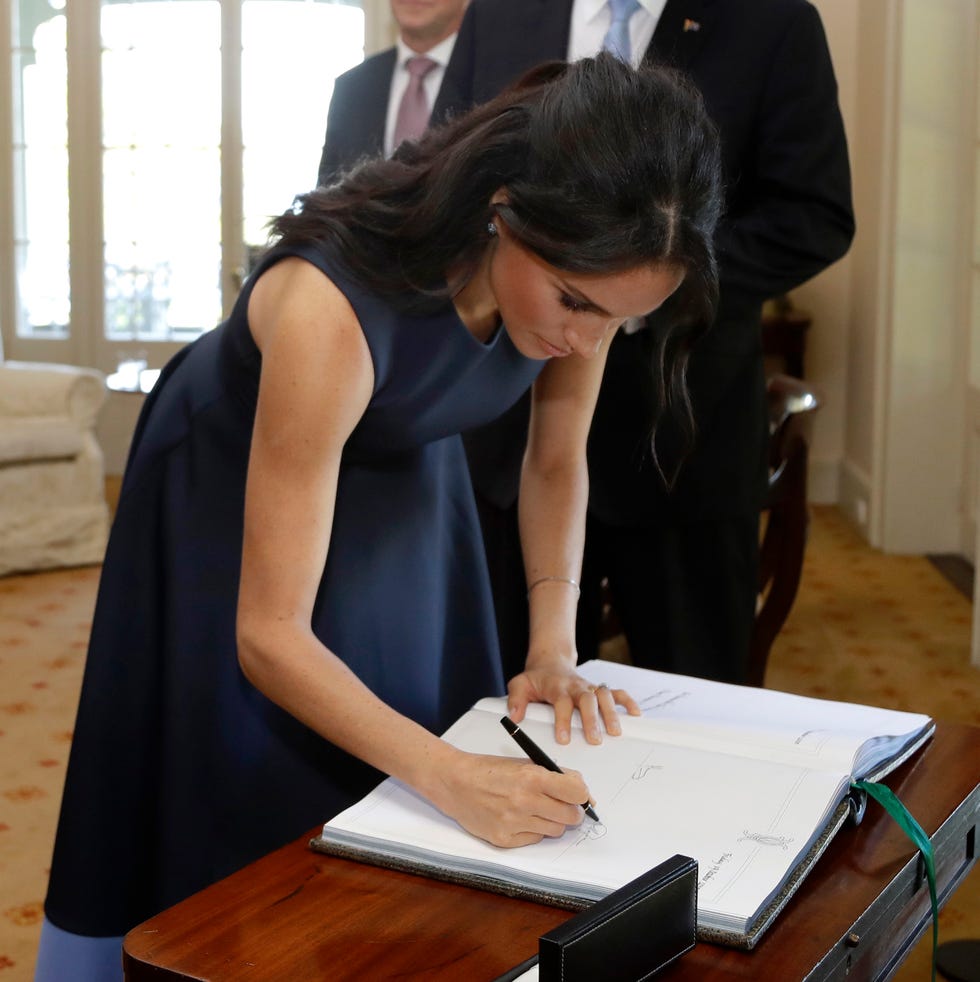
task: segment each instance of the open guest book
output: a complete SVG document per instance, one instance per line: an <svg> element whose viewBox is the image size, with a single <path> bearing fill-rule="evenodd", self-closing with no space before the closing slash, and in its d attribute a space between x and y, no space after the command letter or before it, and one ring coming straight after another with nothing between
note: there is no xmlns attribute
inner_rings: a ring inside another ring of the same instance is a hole
<svg viewBox="0 0 980 982"><path fill-rule="evenodd" d="M623 734L592 747L578 728L567 746L554 742L552 707L532 704L521 728L560 765L583 773L602 823L587 819L558 838L515 849L498 848L472 836L407 787L392 778L328 822L310 846L321 851L575 909L583 908L678 853L698 860L698 938L739 948L753 948L849 815L851 781L880 779L915 752L935 730L928 716L707 681L593 660L578 669L592 683L627 689L640 703L643 717L622 716ZM468 752L523 757L498 720L507 712L504 698L483 699L445 732L445 739Z"/></svg>

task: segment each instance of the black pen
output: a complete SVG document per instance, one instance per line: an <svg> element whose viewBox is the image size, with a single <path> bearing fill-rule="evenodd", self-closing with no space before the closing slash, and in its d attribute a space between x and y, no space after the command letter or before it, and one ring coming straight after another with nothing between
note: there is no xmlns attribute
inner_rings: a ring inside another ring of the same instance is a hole
<svg viewBox="0 0 980 982"><path fill-rule="evenodd" d="M508 717L501 717L501 723L521 748L534 763L556 773L563 773L560 767L539 747L533 741L524 731ZM587 816L597 823L601 820L590 803L587 802L581 805Z"/></svg>

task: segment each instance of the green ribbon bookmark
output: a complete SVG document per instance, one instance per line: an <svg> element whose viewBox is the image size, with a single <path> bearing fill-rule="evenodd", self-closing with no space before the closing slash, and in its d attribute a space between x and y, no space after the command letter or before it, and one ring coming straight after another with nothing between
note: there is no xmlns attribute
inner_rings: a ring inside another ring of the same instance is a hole
<svg viewBox="0 0 980 982"><path fill-rule="evenodd" d="M897 796L885 785L862 780L851 783L853 787L865 792L877 801L905 833L922 854L924 861L932 908L933 943L932 966L932 982L936 981L936 961L938 942L938 907L935 868L935 862L933 846L928 836Z"/></svg>

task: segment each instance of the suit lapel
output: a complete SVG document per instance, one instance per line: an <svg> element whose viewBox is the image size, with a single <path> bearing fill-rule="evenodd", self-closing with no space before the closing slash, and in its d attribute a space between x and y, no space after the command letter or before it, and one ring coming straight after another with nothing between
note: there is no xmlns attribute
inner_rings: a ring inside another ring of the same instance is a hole
<svg viewBox="0 0 980 982"><path fill-rule="evenodd" d="M384 134L387 117L387 108L390 95L393 74L396 66L397 47L379 54L376 65L369 78L365 80L365 97L363 105L365 117L371 116L369 123L372 132L377 131Z"/></svg>
<svg viewBox="0 0 980 982"><path fill-rule="evenodd" d="M571 16L572 0L509 0L495 5L486 4L493 21L485 24L477 23L476 30L485 32L485 40L474 69L475 79L472 96L475 102L480 103L494 96L533 67L547 61L566 59Z"/></svg>
<svg viewBox="0 0 980 982"><path fill-rule="evenodd" d="M689 66L702 46L714 23L714 0L667 0L645 58L664 61L683 70Z"/></svg>
<svg viewBox="0 0 980 982"><path fill-rule="evenodd" d="M509 43L527 54L519 60L532 64L555 59L564 60L567 56L573 0L520 0L513 15L509 16Z"/></svg>
<svg viewBox="0 0 980 982"><path fill-rule="evenodd" d="M573 0L541 0L540 6L542 37L542 50L546 50L551 58L563 60L567 59L571 26L571 20Z"/></svg>

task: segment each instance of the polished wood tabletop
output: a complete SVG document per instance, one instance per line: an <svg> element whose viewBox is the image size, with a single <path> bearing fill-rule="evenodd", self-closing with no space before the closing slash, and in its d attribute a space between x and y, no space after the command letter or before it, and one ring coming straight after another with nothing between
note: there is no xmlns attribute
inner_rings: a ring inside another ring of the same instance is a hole
<svg viewBox="0 0 980 982"><path fill-rule="evenodd" d="M493 980L537 952L538 937L573 915L568 911L321 855L307 847L315 830L134 928L124 939L123 956L127 982L187 979L256 982L357 979ZM732 982L742 980L886 979L931 922L929 895L922 859L897 824L872 801L860 826L845 825L754 951L740 951L702 943L656 977L663 982ZM946 900L976 860L977 826L980 822L980 728L941 723L925 747L885 780L934 841L940 904Z"/></svg>

